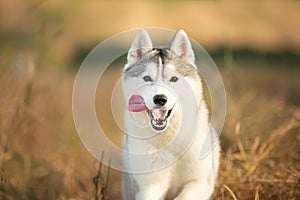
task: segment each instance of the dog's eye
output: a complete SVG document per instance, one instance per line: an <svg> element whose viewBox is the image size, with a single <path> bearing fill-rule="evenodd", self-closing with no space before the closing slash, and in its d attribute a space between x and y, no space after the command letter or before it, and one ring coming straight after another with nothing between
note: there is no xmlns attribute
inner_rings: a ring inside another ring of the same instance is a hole
<svg viewBox="0 0 300 200"><path fill-rule="evenodd" d="M151 77L149 76L144 76L143 79L144 81L148 82L152 81Z"/></svg>
<svg viewBox="0 0 300 200"><path fill-rule="evenodd" d="M178 77L174 76L172 78L171 76L170 82L177 82L178 81Z"/></svg>

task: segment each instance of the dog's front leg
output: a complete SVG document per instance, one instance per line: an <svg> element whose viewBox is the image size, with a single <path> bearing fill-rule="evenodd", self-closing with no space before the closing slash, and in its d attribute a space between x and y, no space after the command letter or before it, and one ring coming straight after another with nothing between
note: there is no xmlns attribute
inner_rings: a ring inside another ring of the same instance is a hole
<svg viewBox="0 0 300 200"><path fill-rule="evenodd" d="M208 183L202 181L194 180L196 181L192 181L186 184L179 194L174 200L208 200L212 194L213 188L210 187Z"/></svg>
<svg viewBox="0 0 300 200"><path fill-rule="evenodd" d="M143 188L141 188L137 194L135 200L164 200L166 195L167 189L168 188L161 185L153 185Z"/></svg>

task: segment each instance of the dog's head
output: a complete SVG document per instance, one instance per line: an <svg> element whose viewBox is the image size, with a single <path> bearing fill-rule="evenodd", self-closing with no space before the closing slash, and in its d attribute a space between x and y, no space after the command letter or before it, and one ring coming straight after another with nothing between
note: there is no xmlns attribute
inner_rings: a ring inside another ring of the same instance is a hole
<svg viewBox="0 0 300 200"><path fill-rule="evenodd" d="M202 89L200 79L195 63L195 59L191 44L186 33L182 30L177 31L169 47L163 49L157 48L153 48L150 37L146 30L142 29L137 34L128 53L127 60L128 61L124 68L122 77L123 91L124 93L128 111L134 113L145 112L148 120L155 131L163 131L167 128L169 121L173 114L178 108L179 101L183 101L185 97L181 97L177 91L183 88L181 86L184 80L189 83L194 93L202 94Z"/></svg>

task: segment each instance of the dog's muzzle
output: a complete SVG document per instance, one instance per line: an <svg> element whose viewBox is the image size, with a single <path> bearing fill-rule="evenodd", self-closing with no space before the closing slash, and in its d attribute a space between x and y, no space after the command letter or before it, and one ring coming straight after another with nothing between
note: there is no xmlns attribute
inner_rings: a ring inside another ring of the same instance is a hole
<svg viewBox="0 0 300 200"><path fill-rule="evenodd" d="M157 131L162 131L167 127L168 123L168 119L172 113L172 109L167 109L165 106L167 102L167 98L165 95L161 94L159 95L155 95L153 98L153 102L156 106L156 108L151 109L147 107L143 98L139 95L132 95L130 99L129 98L128 110L132 112L138 112L147 111L150 121L152 128Z"/></svg>

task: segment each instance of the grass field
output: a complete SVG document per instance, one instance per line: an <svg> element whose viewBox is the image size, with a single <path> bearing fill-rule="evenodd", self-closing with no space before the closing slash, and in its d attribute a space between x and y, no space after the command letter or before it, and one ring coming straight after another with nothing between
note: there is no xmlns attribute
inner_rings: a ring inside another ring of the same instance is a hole
<svg viewBox="0 0 300 200"><path fill-rule="evenodd" d="M300 40L300 1L182 1L178 0L160 1L89 1L81 2L52 0L48 1L31 0L21 3L17 0L0 1L0 199L94 199L103 189L102 194L108 195L109 199L120 199L120 172L111 169L107 183L108 169L103 166L100 174L98 161L92 157L81 142L76 132L72 114L72 90L77 68L90 50L101 41L119 32L140 27L163 27L173 29L182 28L209 51L220 70L223 77L227 95L227 116L221 138L222 154L219 175L213 199L253 200L266 199L295 200L300 198ZM115 145L120 145L122 134L114 122L111 113L111 91L120 76L121 67L115 67L106 72L106 76L100 82L96 96L96 107L98 118L108 137ZM97 176L103 176L97 187L92 179Z"/></svg>
<svg viewBox="0 0 300 200"><path fill-rule="evenodd" d="M0 128L1 132L0 161L1 172L0 189L0 199L93 199L96 191L92 179L97 175L98 163L86 150L81 143L74 127L71 108L72 85L76 73L52 70L32 72L30 76L14 71L7 67L2 69L0 76ZM300 138L299 77L299 71L289 72L256 67L252 68L244 64L244 67L229 69L221 68L227 92L227 115L225 127L221 136L222 154L220 172L213 199L297 199L300 195L299 181L300 175L300 153L299 144ZM100 88L97 95L108 98L108 100L96 97L99 109L105 113L110 111L110 90L121 70L111 70L101 84L105 84L106 91ZM110 199L120 199L120 173L111 169L108 187L108 195ZM111 117L105 120L99 116L99 120L107 130L111 130L110 138L118 143L119 137L115 137L116 132ZM102 173L105 179L107 172L105 168Z"/></svg>

